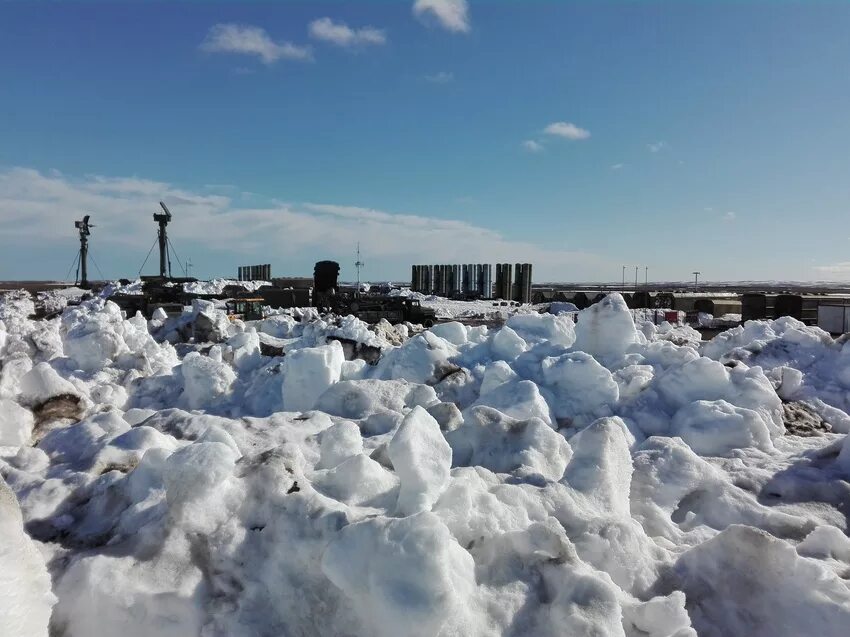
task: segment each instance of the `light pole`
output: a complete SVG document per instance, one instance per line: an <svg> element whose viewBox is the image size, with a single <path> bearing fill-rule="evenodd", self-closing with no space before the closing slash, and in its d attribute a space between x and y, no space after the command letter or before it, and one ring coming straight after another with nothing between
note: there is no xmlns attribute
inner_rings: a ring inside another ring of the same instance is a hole
<svg viewBox="0 0 850 637"><path fill-rule="evenodd" d="M648 287L648 266L645 266L645 287L649 288Z"/></svg>
<svg viewBox="0 0 850 637"><path fill-rule="evenodd" d="M622 267L622 287L624 290L625 286L625 273L626 267L624 264Z"/></svg>
<svg viewBox="0 0 850 637"><path fill-rule="evenodd" d="M693 273L695 277L694 289L695 293L698 289L698 277L702 273L698 271L694 271Z"/></svg>
<svg viewBox="0 0 850 637"><path fill-rule="evenodd" d="M637 290L638 282L638 267L640 266L635 266L635 290Z"/></svg>

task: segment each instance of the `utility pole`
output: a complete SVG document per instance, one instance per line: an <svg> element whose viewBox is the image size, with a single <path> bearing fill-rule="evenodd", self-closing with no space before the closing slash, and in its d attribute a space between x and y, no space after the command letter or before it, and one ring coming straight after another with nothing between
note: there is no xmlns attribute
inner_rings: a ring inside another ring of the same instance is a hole
<svg viewBox="0 0 850 637"><path fill-rule="evenodd" d="M361 274L360 276L361 269L365 264L361 261L360 252L360 244L358 241L357 246L357 259L355 263L356 268L357 272L357 281L356 298L360 299L361 279Z"/></svg>
<svg viewBox="0 0 850 637"><path fill-rule="evenodd" d="M622 289L625 289L625 273L626 267L624 264L622 267Z"/></svg>
<svg viewBox="0 0 850 637"><path fill-rule="evenodd" d="M636 265L635 268L635 290L637 290L638 282L638 267L640 267Z"/></svg>
<svg viewBox="0 0 850 637"><path fill-rule="evenodd" d="M191 269L193 265L191 259L191 257L188 257L186 263L186 274L187 278L191 276Z"/></svg>
<svg viewBox="0 0 850 637"><path fill-rule="evenodd" d="M75 221L75 227L79 232L80 245L79 260L79 267L81 276L79 279L79 287L86 289L90 286L87 277L88 236L90 235L90 225L89 223L90 215L86 215L81 221Z"/></svg>
<svg viewBox="0 0 850 637"><path fill-rule="evenodd" d="M153 218L159 224L158 233L158 239L160 255L160 269L159 276L165 278L167 273L169 278L171 274L170 260L167 259L167 234L166 227L172 216L166 205L161 200L160 205L165 213L154 213Z"/></svg>
<svg viewBox="0 0 850 637"><path fill-rule="evenodd" d="M645 266L645 287L649 288L648 287L648 266Z"/></svg>
<svg viewBox="0 0 850 637"><path fill-rule="evenodd" d="M698 271L694 271L693 273L695 277L694 288L694 292L698 291L698 277L702 273Z"/></svg>

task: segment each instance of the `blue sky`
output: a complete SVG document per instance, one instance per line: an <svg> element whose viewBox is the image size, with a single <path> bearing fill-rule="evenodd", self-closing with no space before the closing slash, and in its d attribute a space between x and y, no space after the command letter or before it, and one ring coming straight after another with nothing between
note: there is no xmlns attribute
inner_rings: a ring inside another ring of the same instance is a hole
<svg viewBox="0 0 850 637"><path fill-rule="evenodd" d="M93 220L92 254L107 277L134 276L156 235L152 215L164 197L175 216L171 233L180 258L191 257L199 276L233 275L238 264L271 262L274 274L308 274L317 259L337 259L352 279L355 243L363 244L366 279L406 278L412 262L532 261L536 280L619 280L622 264L647 266L652 279L686 279L698 268L706 279L850 279L850 116L850 2L499 2L451 0L407 0L396 2L0 3L0 278L63 278L76 251L73 220L89 212Z"/></svg>

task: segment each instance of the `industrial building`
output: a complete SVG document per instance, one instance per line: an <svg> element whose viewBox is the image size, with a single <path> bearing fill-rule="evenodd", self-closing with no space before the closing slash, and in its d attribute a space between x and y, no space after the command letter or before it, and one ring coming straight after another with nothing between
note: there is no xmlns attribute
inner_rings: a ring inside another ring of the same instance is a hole
<svg viewBox="0 0 850 637"><path fill-rule="evenodd" d="M515 284L513 278L514 264L507 263L495 265L496 274L494 281L492 264L413 265L411 275L411 291L454 298L497 298L527 303L531 302L532 274L532 264L516 264L517 279Z"/></svg>

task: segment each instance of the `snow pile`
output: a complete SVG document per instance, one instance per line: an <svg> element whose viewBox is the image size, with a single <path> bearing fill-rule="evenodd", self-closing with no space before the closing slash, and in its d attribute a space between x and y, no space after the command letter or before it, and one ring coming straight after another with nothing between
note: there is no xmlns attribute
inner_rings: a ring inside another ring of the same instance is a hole
<svg viewBox="0 0 850 637"><path fill-rule="evenodd" d="M123 318L112 303L99 298L65 310L60 318L34 322L20 297L0 301L0 535L0 621L16 634L76 637L222 635L607 635L621 637L719 635L845 635L850 605L850 549L845 512L850 463L850 418L845 401L850 384L850 351L844 343L788 319L744 325L705 343L668 337L674 327L639 324L616 293L577 316L515 312L501 328L450 322L413 334L387 326L372 329L356 319L286 312L256 322L228 321L217 305L200 302L180 317ZM824 425L808 438L787 434L788 414L804 412Z"/></svg>
<svg viewBox="0 0 850 637"><path fill-rule="evenodd" d="M185 293L204 295L222 294L227 286L237 286L252 292L264 286L270 286L272 282L258 280L254 281L243 281L228 279L216 278L209 281L199 281L187 282L183 284L183 289Z"/></svg>

